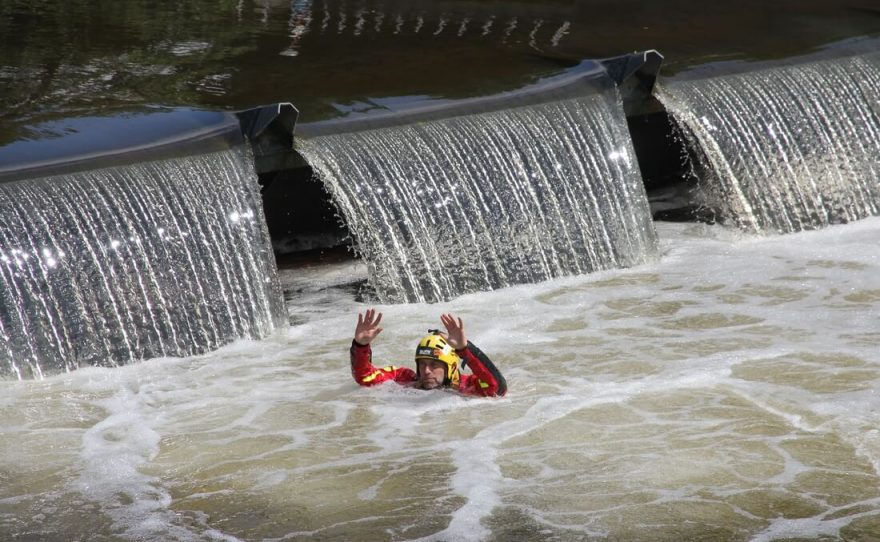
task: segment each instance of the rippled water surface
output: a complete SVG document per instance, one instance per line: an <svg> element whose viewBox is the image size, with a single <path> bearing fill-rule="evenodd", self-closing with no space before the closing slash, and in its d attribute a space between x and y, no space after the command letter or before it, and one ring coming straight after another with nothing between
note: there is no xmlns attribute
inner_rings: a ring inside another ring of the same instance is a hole
<svg viewBox="0 0 880 542"><path fill-rule="evenodd" d="M347 353L357 311L366 308L353 295L364 270L354 263L283 271L293 326L265 341L237 343L210 354L184 359L158 359L116 369L90 368L40 381L0 382L0 538L47 540L531 540L782 540L790 537L871 540L880 530L880 357L880 220L874 218L817 232L754 239L720 227L659 224L662 256L659 263L464 296L446 303L384 306L386 329L373 346L377 360L408 364L415 340L447 310L463 316L472 339L493 358L509 380L510 393L503 399L477 399L404 389L392 384L373 389L358 388L349 375Z"/></svg>
<svg viewBox="0 0 880 542"><path fill-rule="evenodd" d="M401 0L183 0L173 1L13 0L0 3L0 144L50 135L38 122L73 116L104 115L149 104L196 106L201 108L244 109L271 102L290 101L299 107L303 121L395 107L398 102L426 98L454 98L491 94L520 87L587 58L604 58L654 48L665 54L664 75L672 75L697 65L788 58L845 42L880 36L880 12L876 0L715 0L710 3L691 0L574 0L538 2L523 1Z"/></svg>

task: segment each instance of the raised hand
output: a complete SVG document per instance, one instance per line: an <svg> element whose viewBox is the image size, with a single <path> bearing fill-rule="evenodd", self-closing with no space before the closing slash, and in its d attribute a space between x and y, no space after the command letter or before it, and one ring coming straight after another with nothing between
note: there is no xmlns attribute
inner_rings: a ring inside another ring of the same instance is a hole
<svg viewBox="0 0 880 542"><path fill-rule="evenodd" d="M457 318L451 314L441 314L441 321L447 330L447 342L458 351L466 347L468 343L465 333L463 322L461 318Z"/></svg>
<svg viewBox="0 0 880 542"><path fill-rule="evenodd" d="M355 332L354 337L355 342L362 345L369 345L375 337L384 329L378 326L382 318L382 313L377 313L376 310L371 308L366 311L365 314L358 313L358 321Z"/></svg>

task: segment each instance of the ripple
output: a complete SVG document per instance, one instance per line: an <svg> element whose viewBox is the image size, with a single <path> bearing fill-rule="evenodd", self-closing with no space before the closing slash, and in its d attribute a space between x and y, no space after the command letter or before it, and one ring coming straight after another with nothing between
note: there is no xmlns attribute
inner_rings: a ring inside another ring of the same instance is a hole
<svg viewBox="0 0 880 542"><path fill-rule="evenodd" d="M696 315L684 317L669 321L658 323L659 326L666 329L685 330L706 330L742 326L761 323L764 319L741 314L705 313Z"/></svg>

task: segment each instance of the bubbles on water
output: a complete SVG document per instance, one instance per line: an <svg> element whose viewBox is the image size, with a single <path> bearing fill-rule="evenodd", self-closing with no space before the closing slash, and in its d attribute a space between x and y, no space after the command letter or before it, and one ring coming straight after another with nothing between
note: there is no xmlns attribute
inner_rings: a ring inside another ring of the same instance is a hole
<svg viewBox="0 0 880 542"><path fill-rule="evenodd" d="M536 37L541 27L544 23L544 21L540 19L535 21L534 26L529 34L529 46L535 50L540 51L540 49L538 46L537 37Z"/></svg>
<svg viewBox="0 0 880 542"><path fill-rule="evenodd" d="M337 35L350 31L353 37L358 38L369 33L381 34L386 28L384 24L386 19L394 20L387 28L392 35L418 34L428 26L427 38L455 37L461 40L473 37L485 38L497 31L501 43L525 43L532 49L540 51L545 43L554 48L571 32L572 23L567 20L549 21L540 17L524 24L517 16L506 18L494 13L484 14L486 8L474 11L428 13L417 9L395 9L372 3L353 8L341 2L337 8L327 3L317 6L306 0L292 2L288 23L289 45L278 53L282 56L295 57L300 55L303 40L307 39L313 23L317 26L317 35L324 35L335 19ZM512 39L518 30L526 35L520 39ZM496 28L495 22L499 17L505 22ZM549 37L547 28L554 29ZM268 15L268 9L264 13L264 22ZM349 19L355 21L350 26Z"/></svg>
<svg viewBox="0 0 880 542"><path fill-rule="evenodd" d="M506 398L488 400L398 387L360 388L350 379L347 354L356 313L364 307L346 287L358 261L294 271L286 279L300 324L265 340L240 342L201 356L150 361L113 370L91 368L39 382L9 383L0 390L0 407L29 414L27 420L9 419L0 435L0 464L26 466L8 470L5 504L25 527L68 536L198 540L219 537L247 539L473 539L580 539L586 536L627 539L775 539L781 536L862 538L876 527L880 500L877 465L880 454L876 320L864 317L880 306L875 293L847 304L846 294L880 291L876 243L880 218L785 238L754 239L715 225L659 224L663 244L677 248L666 259L631 270L613 270L467 295L442 303L381 306L385 330L372 347L376 364L410 365L414 343L443 311L464 316L470 338L493 359L511 386ZM727 294L739 297L735 306L722 301ZM751 324L735 315L764 320Z"/></svg>
<svg viewBox="0 0 880 542"><path fill-rule="evenodd" d="M164 44L164 45L170 53L176 56L190 56L199 53L203 53L210 49L212 45L210 42L192 41L186 41L174 43Z"/></svg>
<svg viewBox="0 0 880 542"><path fill-rule="evenodd" d="M562 39L569 33L571 27L571 23L569 21L565 21L555 32L551 39L551 47L557 47Z"/></svg>
<svg viewBox="0 0 880 542"><path fill-rule="evenodd" d="M481 29L481 36L487 36L491 31L493 25L495 21L495 16L493 15L488 18L484 24Z"/></svg>
<svg viewBox="0 0 880 542"><path fill-rule="evenodd" d="M229 87L232 76L230 73L219 73L206 75L196 83L196 86L200 91L217 96L225 96L229 91Z"/></svg>

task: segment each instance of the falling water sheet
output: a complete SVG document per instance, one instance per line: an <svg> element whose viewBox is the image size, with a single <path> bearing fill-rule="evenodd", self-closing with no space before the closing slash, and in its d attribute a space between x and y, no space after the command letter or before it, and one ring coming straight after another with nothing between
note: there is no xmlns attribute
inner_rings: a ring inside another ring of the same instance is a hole
<svg viewBox="0 0 880 542"><path fill-rule="evenodd" d="M298 147L323 181L355 239L357 249L370 268L370 282L379 300L386 302L443 301L462 294L643 263L655 255L657 241L639 171L616 90L600 94L518 108L383 129L298 140Z"/></svg>
<svg viewBox="0 0 880 542"><path fill-rule="evenodd" d="M236 338L261 337L285 320L256 179L248 149L240 147L228 151L16 182L0 185L0 369L0 374L21 378L37 377L86 365L112 366L155 356L187 356L215 348Z"/></svg>
<svg viewBox="0 0 880 542"><path fill-rule="evenodd" d="M732 223L747 231L766 233L779 232L785 233L824 227L880 214L880 70L880 53L796 65L701 80L673 83L664 87L659 96L678 123L698 159L703 203L717 212L720 220Z"/></svg>

